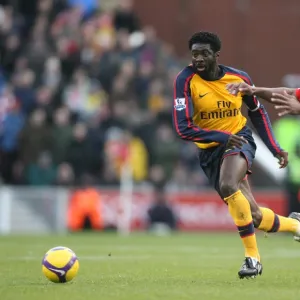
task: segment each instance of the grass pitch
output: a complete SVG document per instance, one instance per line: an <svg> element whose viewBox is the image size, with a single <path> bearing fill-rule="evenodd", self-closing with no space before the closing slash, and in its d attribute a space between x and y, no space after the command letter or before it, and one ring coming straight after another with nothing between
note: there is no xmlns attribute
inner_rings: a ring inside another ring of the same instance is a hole
<svg viewBox="0 0 300 300"><path fill-rule="evenodd" d="M258 238L264 269L263 275L253 280L241 280L236 277L243 258L243 252L242 245L237 234L177 234L167 237L157 237L149 235L133 235L129 237L121 237L111 234L79 234L63 236L24 236L0 237L0 300L60 300L64 299L77 300L132 300L183 299L234 300L273 299L271 300L298 299L299 293L300 258L300 244L292 241L292 236L272 235L265 239L261 234ZM80 266L79 274L72 282L65 284L55 284L47 281L41 271L41 261L44 254L48 249L60 245L67 246L74 250L79 258Z"/></svg>

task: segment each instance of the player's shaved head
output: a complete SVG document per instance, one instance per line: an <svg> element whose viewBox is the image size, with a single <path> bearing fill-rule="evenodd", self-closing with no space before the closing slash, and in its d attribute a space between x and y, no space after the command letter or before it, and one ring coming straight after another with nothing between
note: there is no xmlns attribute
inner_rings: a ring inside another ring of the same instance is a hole
<svg viewBox="0 0 300 300"><path fill-rule="evenodd" d="M217 52L221 50L221 41L219 37L215 34L210 32L206 32L202 31L204 32L198 32L194 34L193 35L190 39L189 42L189 49L191 50L193 45L196 44L209 44L214 52Z"/></svg>

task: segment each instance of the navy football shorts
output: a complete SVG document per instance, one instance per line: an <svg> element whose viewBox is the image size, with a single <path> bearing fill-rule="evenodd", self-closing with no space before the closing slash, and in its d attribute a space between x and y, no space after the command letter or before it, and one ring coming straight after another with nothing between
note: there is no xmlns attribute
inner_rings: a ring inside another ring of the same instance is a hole
<svg viewBox="0 0 300 300"><path fill-rule="evenodd" d="M245 127L235 135L243 136L248 142L248 144L243 144L242 148L238 149L239 148L226 149L226 145L223 145L211 148L205 149L199 149L199 154L200 166L206 175L210 183L221 196L219 185L220 168L223 160L226 156L235 155L240 154L246 159L248 167L247 174L251 174L251 168L255 155L256 149L256 145L252 135L252 132L249 127L245 126Z"/></svg>

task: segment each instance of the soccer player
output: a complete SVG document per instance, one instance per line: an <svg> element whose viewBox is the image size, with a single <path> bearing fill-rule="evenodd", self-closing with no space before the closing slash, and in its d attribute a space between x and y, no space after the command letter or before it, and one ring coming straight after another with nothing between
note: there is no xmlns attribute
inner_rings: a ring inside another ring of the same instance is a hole
<svg viewBox="0 0 300 300"><path fill-rule="evenodd" d="M247 105L252 122L262 139L274 156L278 158L283 169L288 163L288 154L280 148L274 137L267 112L255 96L243 95L232 95L227 91L226 85L237 82L245 82L252 86L251 80L247 73L217 63L221 48L221 42L218 36L209 32L198 32L190 38L189 43L192 59L192 64L183 69L178 75L174 84L174 99L173 122L177 135L182 139L193 142L198 146L200 165L210 182L228 206L229 212L237 227L245 249L245 259L238 274L240 278L255 277L263 271L255 234L255 227L266 232L273 232L284 231L291 232L298 238L300 234L300 222L296 219L279 216L269 209L259 207L253 197L247 181L244 177L251 173L251 166L255 155L256 147L251 131L246 124L246 119L241 112L242 102Z"/></svg>
<svg viewBox="0 0 300 300"><path fill-rule="evenodd" d="M252 96L256 96L262 98L271 103L275 104L275 108L280 111L277 115L282 116L289 114L294 115L300 115L300 89L293 89L281 87L279 88L273 88L255 87L243 82L234 83L228 84L227 88L230 93L234 95L238 94L239 92L245 95Z"/></svg>

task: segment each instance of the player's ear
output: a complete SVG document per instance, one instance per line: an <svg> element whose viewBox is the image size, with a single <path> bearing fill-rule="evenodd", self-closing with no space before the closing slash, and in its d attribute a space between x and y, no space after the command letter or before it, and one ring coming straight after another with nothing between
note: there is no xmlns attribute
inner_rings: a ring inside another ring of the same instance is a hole
<svg viewBox="0 0 300 300"><path fill-rule="evenodd" d="M217 51L215 54L216 57L219 57L220 55L220 51Z"/></svg>

